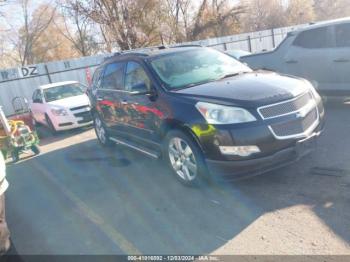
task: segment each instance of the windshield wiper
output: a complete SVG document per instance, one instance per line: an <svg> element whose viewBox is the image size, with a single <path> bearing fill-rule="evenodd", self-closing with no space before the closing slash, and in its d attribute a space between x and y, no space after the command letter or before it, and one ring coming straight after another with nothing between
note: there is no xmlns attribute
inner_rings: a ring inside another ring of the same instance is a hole
<svg viewBox="0 0 350 262"><path fill-rule="evenodd" d="M176 88L171 89L174 91L175 91L188 88L195 86L202 85L200 84L205 84L210 82L217 81L217 79L211 79L207 80L194 83L192 83Z"/></svg>
<svg viewBox="0 0 350 262"><path fill-rule="evenodd" d="M188 88L199 85L204 84L211 82L214 82L225 78L232 77L243 74L248 73L250 72L248 71L241 71L239 72L227 74L216 79L210 79L194 83L192 83L176 88L172 88L173 91L175 91Z"/></svg>
<svg viewBox="0 0 350 262"><path fill-rule="evenodd" d="M219 80L227 78L232 77L243 74L248 73L247 71L239 71L241 72L232 73L224 75L218 78L217 80Z"/></svg>

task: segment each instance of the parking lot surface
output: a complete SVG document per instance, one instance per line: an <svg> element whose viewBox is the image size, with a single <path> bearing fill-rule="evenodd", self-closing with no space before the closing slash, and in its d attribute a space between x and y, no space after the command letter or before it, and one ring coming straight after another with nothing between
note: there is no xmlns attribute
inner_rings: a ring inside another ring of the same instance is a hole
<svg viewBox="0 0 350 262"><path fill-rule="evenodd" d="M42 154L32 158L26 156L21 162L8 165L8 178L10 185L7 195L7 218L14 246L19 254L215 254L350 254L350 118L350 105L328 108L326 126L316 152L297 163L273 172L244 180L227 183L205 185L197 188L183 187L167 170L162 162L118 146L112 149L104 149L98 144L93 129L70 131L52 137L42 129Z"/></svg>

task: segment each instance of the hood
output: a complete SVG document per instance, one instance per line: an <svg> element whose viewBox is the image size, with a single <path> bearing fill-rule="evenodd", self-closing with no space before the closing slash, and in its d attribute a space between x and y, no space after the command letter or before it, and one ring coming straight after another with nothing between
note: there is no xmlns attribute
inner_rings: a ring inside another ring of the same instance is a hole
<svg viewBox="0 0 350 262"><path fill-rule="evenodd" d="M87 95L86 94L82 94L84 95L75 96L62 99L53 101L52 102L48 102L49 105L67 108L77 107L79 106L90 105L89 99Z"/></svg>
<svg viewBox="0 0 350 262"><path fill-rule="evenodd" d="M205 100L209 102L215 102L219 101L224 103L235 104L243 104L247 106L258 106L270 104L293 98L305 92L308 88L304 81L300 79L271 72L263 71L259 72L253 72L241 74L236 76L217 81L207 83L176 91L179 95L188 96L197 99Z"/></svg>

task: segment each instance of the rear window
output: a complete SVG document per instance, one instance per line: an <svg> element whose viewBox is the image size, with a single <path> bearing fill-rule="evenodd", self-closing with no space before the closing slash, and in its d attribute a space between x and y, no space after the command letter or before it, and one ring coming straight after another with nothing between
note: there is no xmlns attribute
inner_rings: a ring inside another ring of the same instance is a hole
<svg viewBox="0 0 350 262"><path fill-rule="evenodd" d="M293 43L294 46L298 46L300 47L312 49L325 48L330 47L330 42L328 38L328 27L321 27L323 28L318 28L305 31L301 32L296 38Z"/></svg>
<svg viewBox="0 0 350 262"><path fill-rule="evenodd" d="M337 25L335 28L336 46L339 47L350 47L350 24L343 24L341 25Z"/></svg>

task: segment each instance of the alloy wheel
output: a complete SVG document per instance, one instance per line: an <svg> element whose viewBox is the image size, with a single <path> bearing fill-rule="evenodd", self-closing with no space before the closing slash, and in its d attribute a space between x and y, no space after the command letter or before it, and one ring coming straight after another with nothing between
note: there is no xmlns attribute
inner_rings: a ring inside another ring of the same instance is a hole
<svg viewBox="0 0 350 262"><path fill-rule="evenodd" d="M99 117L96 117L95 120L95 125L96 133L98 137L102 144L105 144L106 142L106 133L104 128L102 122Z"/></svg>
<svg viewBox="0 0 350 262"><path fill-rule="evenodd" d="M191 148L186 141L178 137L173 137L169 142L168 150L169 154L169 158L172 166L177 175L182 179L186 181L192 181L196 178L197 174L197 165L195 157L193 152Z"/></svg>

